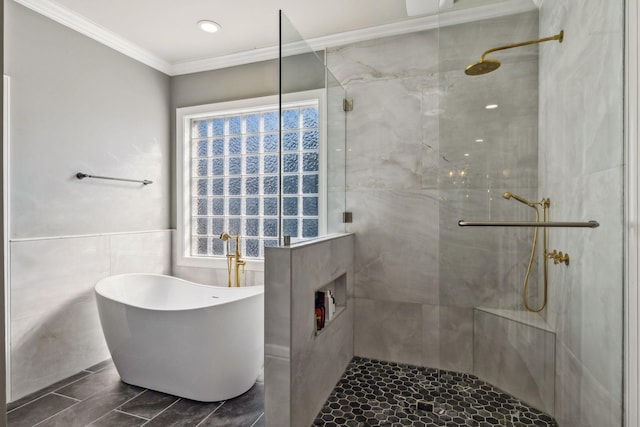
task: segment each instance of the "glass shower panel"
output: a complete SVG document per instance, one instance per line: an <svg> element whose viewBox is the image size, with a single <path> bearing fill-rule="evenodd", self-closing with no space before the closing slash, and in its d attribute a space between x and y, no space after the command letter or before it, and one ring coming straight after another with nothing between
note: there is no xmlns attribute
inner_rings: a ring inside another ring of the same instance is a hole
<svg viewBox="0 0 640 427"><path fill-rule="evenodd" d="M532 259L532 238L545 232L534 228L458 227L458 220L475 221L535 221L537 205L531 206L503 197L507 191L535 204L544 196L538 193L538 98L538 45L509 50L493 55L501 60L502 66L493 72L481 75L467 75L464 71L469 64L475 63L486 50L511 43L538 38L538 10L465 23L440 29L440 77L441 95L439 179L440 199L440 359L442 368L474 375L468 379L471 387L507 391L504 397L515 408L503 414L490 402L484 409L499 419L516 421L522 412L531 411L553 415L555 402L554 373L554 336L543 315L526 311L523 305L523 283L527 275L527 301L533 306L539 306L543 300L539 259L541 243ZM460 416L464 418L474 416L462 410Z"/></svg>
<svg viewBox="0 0 640 427"><path fill-rule="evenodd" d="M345 91L327 69L319 52L313 51L282 11L280 17L280 87L281 113L284 121L281 131L281 175L283 190L280 198L281 212L281 238L286 235L291 236L292 240L307 239L345 231L342 215L345 209L346 171L346 117L342 107ZM319 99L317 106L301 106L294 118L300 123L300 131L296 134L287 131L287 113L291 111L287 103L311 97ZM295 145L297 149L295 161L291 149ZM302 214L302 218L295 218L295 213Z"/></svg>
<svg viewBox="0 0 640 427"><path fill-rule="evenodd" d="M459 228L457 220L530 221L535 220L535 211L528 206L503 198L504 192L511 192L537 202L538 148L537 141L538 119L538 77L537 46L508 51L501 58L504 64L498 71L480 76L467 76L464 72L466 65L477 61L482 53L488 49L515 41L537 39L538 29L537 11L528 13L468 23L442 28L440 35L440 84L441 88L440 151L438 178L440 193L440 267L441 285L440 301L458 317L470 324L476 307L518 310L521 305L520 286L524 273L519 267L527 261L534 229ZM471 353L451 362L451 368L472 368ZM537 268L532 267L530 283L537 283ZM472 325L459 324L465 330ZM538 288L531 285L532 292Z"/></svg>
<svg viewBox="0 0 640 427"><path fill-rule="evenodd" d="M532 415L545 424L557 420L560 426L585 425L621 425L622 355L622 147L622 1L607 2L603 22L589 16L597 1L581 3L562 0L531 6L531 10L441 27L439 41L439 84L440 94L438 175L439 203L439 368L462 374L466 387L488 387L511 405L498 419L535 425ZM599 229L512 227L459 227L458 220L498 223L508 221L532 222L544 221L545 212L549 221L600 221ZM564 40L493 51L485 57L501 61L499 69L482 75L465 75L465 67L478 62L485 51L514 43L552 36L565 29ZM473 411L439 400L442 410L463 419L473 419ZM607 31L604 41L590 45L587 27L580 20ZM569 253L571 261L554 263L553 250ZM603 98L608 105L602 110L597 107ZM593 266L607 264L606 273ZM595 141L608 141L606 150ZM608 190L595 182L609 182ZM607 56L606 66L596 58ZM493 412L495 403L484 409Z"/></svg>
<svg viewBox="0 0 640 427"><path fill-rule="evenodd" d="M470 388L488 387L506 391L504 399L527 403L537 410L552 416L555 402L553 349L555 345L551 329L542 315L526 311L523 306L523 280L528 273L527 299L534 307L542 303L542 293L539 255L541 245L529 264L533 237L544 232L531 228L459 227L458 220L475 221L536 221L536 208L502 197L507 191L534 203L543 197L538 192L538 97L538 45L508 50L488 57L498 57L503 64L497 71L481 75L467 75L464 71L467 66L478 61L483 52L494 47L538 38L538 11L470 22L442 28L440 35L440 82L441 92L439 184L440 194L439 246L440 250L440 361L443 369L475 375L468 378ZM514 422L525 404L511 402L513 407L521 407L503 415L490 404L482 409ZM474 415L462 409L459 414L463 419Z"/></svg>
<svg viewBox="0 0 640 427"><path fill-rule="evenodd" d="M326 73L326 88L327 92L326 109L327 130L326 151L326 233L330 234L346 232L342 213L346 211L346 158L347 154L346 133L346 115L343 102L347 98L345 90L331 72L327 68Z"/></svg>

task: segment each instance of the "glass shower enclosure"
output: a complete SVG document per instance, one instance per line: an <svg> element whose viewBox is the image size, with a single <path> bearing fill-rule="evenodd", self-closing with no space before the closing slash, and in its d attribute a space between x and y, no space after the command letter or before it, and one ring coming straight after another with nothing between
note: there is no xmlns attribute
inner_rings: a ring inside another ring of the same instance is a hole
<svg viewBox="0 0 640 427"><path fill-rule="evenodd" d="M623 258L623 1L547 2L528 11L439 28L439 81L440 95L438 177L439 202L440 344L440 367L471 373L555 418L560 426L622 426ZM466 75L463 71L489 49L496 49L485 56L503 63L496 71L480 75ZM599 227L504 227L502 222L544 222L543 214L551 223L598 221ZM564 30L563 39L505 49L505 45L553 36ZM458 220L486 222L485 226L459 227ZM601 21L591 12L597 7L605 9ZM595 37L595 28L604 32Z"/></svg>
<svg viewBox="0 0 640 427"><path fill-rule="evenodd" d="M284 13L280 10L280 64L279 69L280 107L281 117L286 117L288 108L292 101L304 98L317 98L318 105L317 128L321 132L302 131L303 135L292 135L301 145L301 154L298 162L299 166L292 175L288 167L287 157L291 151L290 136L283 121L280 133L281 149L281 179L283 183L281 195L281 243L287 235L293 242L343 232L345 228L342 215L345 210L346 169L346 118L343 106L345 91L324 64L323 52L315 52L300 35ZM300 189L287 190L286 180L291 179L295 173L299 175ZM301 225L292 217L300 212L314 214L318 218L302 219ZM307 196L302 198L301 206L292 206L292 196L300 191ZM319 144L318 157L311 153L310 149L317 149Z"/></svg>
<svg viewBox="0 0 640 427"><path fill-rule="evenodd" d="M327 231L355 232L354 354L364 359L382 360L388 366L416 366L437 382L409 384L416 402L408 408L406 395L388 406L372 399L368 412L352 415L354 420L386 419L397 414L424 417L441 423L511 425L608 426L622 426L623 378L623 247L624 163L623 116L624 0L460 1L438 15L423 17L410 29L327 49L323 61L308 47L288 20L283 19L282 95L312 88L326 88L329 138L326 156L330 158L326 201ZM488 74L467 75L464 68L485 56L502 64ZM597 221L599 227L533 227L538 223L590 222ZM563 31L563 39L506 48L513 44L554 36ZM355 103L345 122L342 104L346 91ZM354 223L342 224L342 211L352 210ZM483 224L462 227L460 221Z"/></svg>

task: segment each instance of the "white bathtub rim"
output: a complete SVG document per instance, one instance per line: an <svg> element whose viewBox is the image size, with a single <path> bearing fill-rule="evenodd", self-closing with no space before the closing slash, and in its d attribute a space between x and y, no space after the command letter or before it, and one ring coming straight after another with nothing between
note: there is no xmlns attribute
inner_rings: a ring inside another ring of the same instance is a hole
<svg viewBox="0 0 640 427"><path fill-rule="evenodd" d="M264 285L234 287L206 285L189 281L173 276L160 274L146 273L127 273L108 276L98 281L94 287L96 298L103 298L127 306L143 310L176 312L196 310L211 307L218 307L233 303L241 299L255 297L264 294ZM122 281L128 278L135 278L138 277L155 277L165 280L169 279L183 285L190 286L202 293L203 298L196 301L191 301L187 304L177 304L171 307L165 306L160 307L146 304L136 303L114 295L113 291L109 292L109 283L118 280ZM210 298L215 295L218 298Z"/></svg>

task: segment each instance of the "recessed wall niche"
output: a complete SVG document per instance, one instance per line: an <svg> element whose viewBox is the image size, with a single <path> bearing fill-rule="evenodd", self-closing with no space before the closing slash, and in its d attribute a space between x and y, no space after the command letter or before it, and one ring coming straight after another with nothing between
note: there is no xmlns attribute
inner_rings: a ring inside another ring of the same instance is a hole
<svg viewBox="0 0 640 427"><path fill-rule="evenodd" d="M317 289L314 295L315 301L315 307L313 319L315 327L315 334L316 336L324 332L329 325L347 308L347 294L346 289L347 277L346 272L333 281Z"/></svg>

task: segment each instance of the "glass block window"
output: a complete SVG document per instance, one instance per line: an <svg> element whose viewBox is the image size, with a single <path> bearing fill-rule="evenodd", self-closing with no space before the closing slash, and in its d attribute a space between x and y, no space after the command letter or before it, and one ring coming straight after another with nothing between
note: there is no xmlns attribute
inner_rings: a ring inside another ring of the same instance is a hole
<svg viewBox="0 0 640 427"><path fill-rule="evenodd" d="M317 237L319 232L320 133L319 126L319 100L313 100L284 104L280 119L277 105L214 112L210 114L199 114L185 122L189 161L189 176L190 211L185 225L188 229L190 246L187 250L190 257L225 257L227 246L218 238L222 231L241 236L242 256L248 258L263 258L265 246L277 246L279 220L281 219L282 234L298 238ZM282 151L279 153L279 135L282 126ZM282 192L282 207L279 196Z"/></svg>

